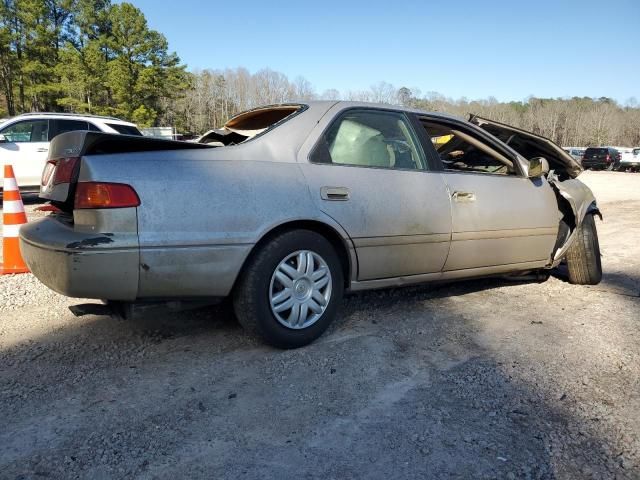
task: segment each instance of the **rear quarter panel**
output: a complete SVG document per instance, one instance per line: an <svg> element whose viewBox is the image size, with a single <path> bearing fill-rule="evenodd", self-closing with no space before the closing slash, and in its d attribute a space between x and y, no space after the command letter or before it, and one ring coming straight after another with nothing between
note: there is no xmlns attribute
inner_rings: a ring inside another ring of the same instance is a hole
<svg viewBox="0 0 640 480"><path fill-rule="evenodd" d="M229 293L247 255L258 240L275 226L294 220L319 220L329 224L311 200L308 187L296 162L229 160L225 158L227 151L236 156L239 146L217 150L158 152L88 157L83 164L80 181L95 179L131 184L142 200L137 212L140 253L140 275L138 294L139 298L221 296ZM256 147L238 156L256 158Z"/></svg>

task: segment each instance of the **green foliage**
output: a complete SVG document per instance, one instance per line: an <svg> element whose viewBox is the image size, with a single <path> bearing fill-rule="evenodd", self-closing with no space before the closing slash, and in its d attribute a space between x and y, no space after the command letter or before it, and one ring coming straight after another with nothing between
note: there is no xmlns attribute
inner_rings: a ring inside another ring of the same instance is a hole
<svg viewBox="0 0 640 480"><path fill-rule="evenodd" d="M148 126L153 125L164 112L163 106L175 100L189 84L189 78L177 55L168 51L168 43L163 35L149 28L142 12L129 3L111 4L109 0L4 0L0 5L0 89L10 115L31 111L64 111L115 115Z"/></svg>
<svg viewBox="0 0 640 480"><path fill-rule="evenodd" d="M154 121L157 116L157 112L144 106L145 105L141 105L133 111L130 118L133 122L137 124L141 127L148 127L152 126Z"/></svg>

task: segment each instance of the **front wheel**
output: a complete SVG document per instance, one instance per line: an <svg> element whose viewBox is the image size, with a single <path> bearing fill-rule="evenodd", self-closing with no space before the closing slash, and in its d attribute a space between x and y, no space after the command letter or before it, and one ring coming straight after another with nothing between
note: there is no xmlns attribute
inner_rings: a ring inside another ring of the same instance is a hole
<svg viewBox="0 0 640 480"><path fill-rule="evenodd" d="M593 214L587 214L577 232L573 243L570 247L567 252L566 258L568 270L569 281L574 284L595 285L601 281L602 275L601 257L597 232Z"/></svg>
<svg viewBox="0 0 640 480"><path fill-rule="evenodd" d="M334 318L343 294L344 286L343 272L337 253L329 241L318 233L307 230L295 230L278 235L267 243L250 258L234 291L234 310L239 321L246 330L259 336L267 343L280 348L297 348L312 342L324 332Z"/></svg>

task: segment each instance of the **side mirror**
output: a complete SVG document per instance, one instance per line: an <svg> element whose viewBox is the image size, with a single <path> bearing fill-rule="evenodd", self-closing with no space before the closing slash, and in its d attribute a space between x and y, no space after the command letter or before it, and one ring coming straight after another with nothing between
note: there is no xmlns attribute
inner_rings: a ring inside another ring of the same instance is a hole
<svg viewBox="0 0 640 480"><path fill-rule="evenodd" d="M534 157L529 160L528 178L538 178L549 173L550 169L548 161L543 157Z"/></svg>
<svg viewBox="0 0 640 480"><path fill-rule="evenodd" d="M1 134L0 135L0 143L8 143L8 141L5 135Z"/></svg>

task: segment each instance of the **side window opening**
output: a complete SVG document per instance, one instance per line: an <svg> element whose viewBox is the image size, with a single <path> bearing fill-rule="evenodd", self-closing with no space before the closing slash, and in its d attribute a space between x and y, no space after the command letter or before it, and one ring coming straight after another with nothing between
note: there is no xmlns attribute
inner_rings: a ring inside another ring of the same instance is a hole
<svg viewBox="0 0 640 480"><path fill-rule="evenodd" d="M405 116L401 113L370 110L354 110L344 114L335 121L323 135L311 155L310 160L314 163L326 163L331 164L394 169L425 170L425 162L422 152Z"/></svg>
<svg viewBox="0 0 640 480"><path fill-rule="evenodd" d="M197 140L197 142L216 146L227 146L240 144L275 128L297 114L305 110L307 106L300 104L293 105L279 105L259 108L241 113L228 120L222 128L210 130Z"/></svg>
<svg viewBox="0 0 640 480"><path fill-rule="evenodd" d="M134 126L119 124L106 122L106 126L107 125L115 130L120 134L138 136L142 136L142 133Z"/></svg>
<svg viewBox="0 0 640 480"><path fill-rule="evenodd" d="M468 172L503 175L517 175L512 161L473 135L455 127L426 120L421 121L446 171Z"/></svg>
<svg viewBox="0 0 640 480"><path fill-rule="evenodd" d="M56 120L51 120L51 126L50 131L49 140L51 140L58 135L64 133L71 131L82 130L88 130L88 125L86 121L75 120L65 119L58 119Z"/></svg>
<svg viewBox="0 0 640 480"><path fill-rule="evenodd" d="M31 120L29 121L22 121L9 126L2 130L2 133L6 138L8 142L17 143L48 142L49 120Z"/></svg>

